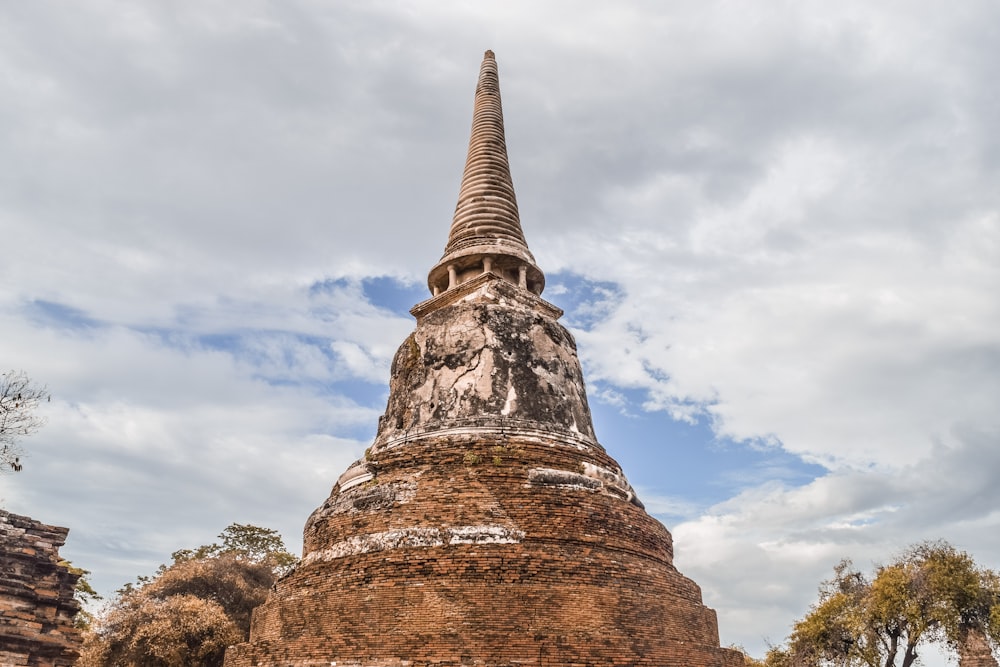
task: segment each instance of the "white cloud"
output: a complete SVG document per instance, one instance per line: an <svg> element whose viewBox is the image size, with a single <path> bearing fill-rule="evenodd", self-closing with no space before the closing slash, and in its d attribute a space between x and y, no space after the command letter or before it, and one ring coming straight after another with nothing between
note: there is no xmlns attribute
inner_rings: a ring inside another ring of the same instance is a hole
<svg viewBox="0 0 1000 667"><path fill-rule="evenodd" d="M597 396L626 410L665 410L680 420L709 420L718 434L757 446L779 446L832 471L800 489L748 477L730 482L741 495L706 511L666 487L641 490L651 508L688 519L674 528L679 562L719 611L723 637L779 639L837 558L874 559L923 537L945 537L995 565L997 447L1000 382L1000 196L995 74L1000 48L990 30L1000 19L995 3L779 2L768 8L720 2L435 3L416 10L401 3L193 4L167 12L154 3L57 5L41 1L10 6L0 29L0 223L6 255L0 265L0 360L48 384L55 397L48 427L26 444L34 453L24 474L2 480L10 507L73 528L67 551L111 585L149 570L175 549L207 542L231 520L275 526L290 540L374 427L382 398L372 398L412 321L368 300L360 278L391 275L418 284L443 248L462 169L478 57L487 48L496 49L504 95L508 144L524 230L542 269L586 275L598 293L569 314ZM652 439L623 445L650 452ZM638 389L646 405L627 402Z"/></svg>
<svg viewBox="0 0 1000 667"><path fill-rule="evenodd" d="M1000 433L956 433L959 446L890 473L850 470L824 476L801 488L791 488L770 484L752 488L689 521L673 526L678 568L703 586L706 602L719 610L720 628L726 641L742 644L760 656L767 640L780 644L796 619L802 618L816 599L818 583L830 577L834 563L849 557L863 570L894 558L905 546L924 540L945 539L972 554L982 566L996 568L1000 563L1000 541L995 530L1000 496L993 481L1000 472L1000 455L995 443Z"/></svg>
<svg viewBox="0 0 1000 667"><path fill-rule="evenodd" d="M907 219L869 228L834 211L829 199L850 197L856 188L846 166L855 159L816 156L838 151L834 146L798 143L745 197L726 206L706 202L690 219L687 232L673 236L680 247L629 249L591 255L579 263L603 278L616 273L628 294L612 316L580 337L584 354L601 379L650 389L651 406L670 410L681 418L692 400L712 419L721 434L738 439L777 437L788 450L831 465L890 465L928 455L934 442L948 439L950 431L960 423L997 424L991 401L1000 393L1000 381L994 370L1000 359L1000 311L991 287L1000 283L997 215L977 212L994 203L991 191L970 207L958 207L947 229L924 234ZM639 214L631 217L627 202L618 197L619 209L640 234L653 235L651 211L669 206L661 201L650 207L644 192L632 204ZM876 200L878 182L854 196ZM661 270L649 271L656 252L662 253ZM846 209L861 208L855 200L845 199ZM962 386L960 393L942 392L940 388Z"/></svg>
<svg viewBox="0 0 1000 667"><path fill-rule="evenodd" d="M49 423L37 434L23 442L25 471L4 480L4 506L73 528L73 539L62 552L94 572L94 582L106 593L139 574L150 572L175 549L206 543L232 521L253 522L281 529L291 549L296 549L304 517L321 501L338 475L368 445L357 434L372 432L381 407L361 404L345 396L315 391L308 382L329 375L311 367L324 364L308 346L292 345L298 356L285 357L287 346L272 354L246 355L244 350L206 348L192 339L142 333L120 327L64 328L36 326L7 311L8 326L0 346L0 358L17 360L37 381L46 383L54 397L43 409ZM265 348L272 339L266 337L252 339ZM261 375L282 381L276 384L262 379Z"/></svg>

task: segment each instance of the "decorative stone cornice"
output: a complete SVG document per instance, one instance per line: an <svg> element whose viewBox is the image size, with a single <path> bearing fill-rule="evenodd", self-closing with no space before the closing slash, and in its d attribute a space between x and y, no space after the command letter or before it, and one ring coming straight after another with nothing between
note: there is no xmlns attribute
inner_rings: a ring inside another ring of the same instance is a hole
<svg viewBox="0 0 1000 667"><path fill-rule="evenodd" d="M432 422L376 441L372 448L372 452L379 452L421 441L444 437L449 437L458 440L482 440L498 434L509 438L533 442L545 442L552 446L558 446L579 451L594 451L605 452L604 448L593 436L566 429L556 429L551 425L528 420L516 420L497 417L482 416L474 418L450 420L446 423ZM353 483L353 476L343 481Z"/></svg>

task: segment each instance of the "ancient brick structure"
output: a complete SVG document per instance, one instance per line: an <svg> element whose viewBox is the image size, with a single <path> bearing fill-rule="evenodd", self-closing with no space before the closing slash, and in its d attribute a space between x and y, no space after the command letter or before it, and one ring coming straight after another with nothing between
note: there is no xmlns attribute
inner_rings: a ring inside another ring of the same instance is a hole
<svg viewBox="0 0 1000 667"><path fill-rule="evenodd" d="M457 207L443 258L429 272L430 299L412 308L417 326L393 358L388 405L371 448L339 478L326 502L313 513L305 527L303 560L255 612L249 642L228 649L227 667L349 665L388 667L435 665L558 665L732 667L744 664L741 654L720 648L715 613L702 604L700 589L674 569L671 534L646 513L619 467L595 438L573 337L557 321L562 311L540 297L545 283L523 236L507 161L496 66L492 52L486 52L476 92L472 138Z"/></svg>
<svg viewBox="0 0 1000 667"><path fill-rule="evenodd" d="M65 543L68 529L43 524L28 517L13 514L0 510L0 667L68 667L76 661L81 640L79 631L74 626L73 619L80 607L74 597L74 587L79 576L70 572L61 562L57 549Z"/></svg>
<svg viewBox="0 0 1000 667"><path fill-rule="evenodd" d="M982 630L975 628L967 630L963 639L958 645L959 661L959 667L998 667L998 662L994 657L989 642Z"/></svg>

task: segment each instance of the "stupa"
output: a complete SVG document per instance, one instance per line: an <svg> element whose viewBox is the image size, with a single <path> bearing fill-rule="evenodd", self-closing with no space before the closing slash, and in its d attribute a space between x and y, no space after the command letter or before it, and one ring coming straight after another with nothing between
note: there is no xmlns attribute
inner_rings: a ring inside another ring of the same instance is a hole
<svg viewBox="0 0 1000 667"><path fill-rule="evenodd" d="M370 667L569 665L579 666L734 667L743 665L742 654L720 647L715 612L703 605L699 587L675 570L670 532L645 511L622 471L596 439L573 336L557 322L563 311L541 298L545 280L524 238L508 164L497 69L493 53L486 51L476 90L471 139L458 202L443 257L429 272L430 298L412 308L417 328L400 346L392 363L388 404L371 448L338 478L328 499L307 519L302 560L254 613L249 641L227 650L226 667L350 665Z"/></svg>

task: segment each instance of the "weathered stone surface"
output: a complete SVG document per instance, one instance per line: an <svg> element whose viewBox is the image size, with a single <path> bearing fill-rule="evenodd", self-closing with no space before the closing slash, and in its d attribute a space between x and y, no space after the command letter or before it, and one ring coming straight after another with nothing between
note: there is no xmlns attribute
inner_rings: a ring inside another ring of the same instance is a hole
<svg viewBox="0 0 1000 667"><path fill-rule="evenodd" d="M61 562L57 549L65 543L68 529L43 524L30 518L0 510L0 667L67 667L76 661L81 640L80 634L73 624L73 618L80 608L74 597L74 587L79 576L71 573Z"/></svg>
<svg viewBox="0 0 1000 667"><path fill-rule="evenodd" d="M385 415L380 420L375 449L415 433L452 427L481 425L490 428L535 428L564 432L597 447L583 379L572 335L552 318L514 300L520 288L495 276L485 276L481 288L465 300L434 310L419 320L416 331L403 342L393 361L390 383L390 398Z"/></svg>
<svg viewBox="0 0 1000 667"><path fill-rule="evenodd" d="M550 665L561 666L739 667L743 654L720 648L715 612L703 605L699 587L674 569L671 534L645 511L618 465L596 440L574 339L557 321L562 311L540 298L543 279L523 241L506 167L492 52L487 54L482 71L463 192L443 260L430 271L431 298L413 308L417 328L401 345L392 364L389 399L372 447L338 479L329 498L307 519L302 560L254 613L249 642L228 649L226 667L349 665L382 667Z"/></svg>

